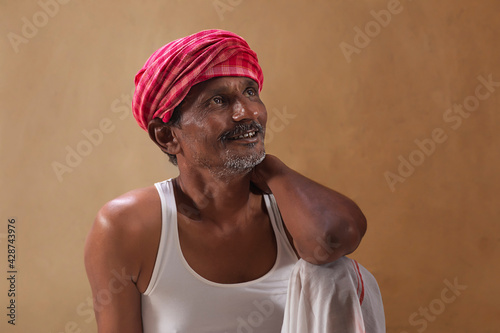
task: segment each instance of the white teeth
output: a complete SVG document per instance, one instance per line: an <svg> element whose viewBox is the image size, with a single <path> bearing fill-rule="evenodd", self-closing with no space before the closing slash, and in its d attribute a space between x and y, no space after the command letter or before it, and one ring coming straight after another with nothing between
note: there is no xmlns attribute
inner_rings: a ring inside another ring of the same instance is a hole
<svg viewBox="0 0 500 333"><path fill-rule="evenodd" d="M239 139L250 138L256 135L256 132L254 131L252 132L246 133L235 138L233 139Z"/></svg>

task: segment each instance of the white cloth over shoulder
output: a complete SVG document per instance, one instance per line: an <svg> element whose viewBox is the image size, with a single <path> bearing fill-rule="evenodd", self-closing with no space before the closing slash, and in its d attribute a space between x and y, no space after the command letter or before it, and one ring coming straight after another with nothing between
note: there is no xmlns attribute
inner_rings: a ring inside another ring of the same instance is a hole
<svg viewBox="0 0 500 333"><path fill-rule="evenodd" d="M371 273L355 261L346 257L342 257L334 262L319 266L300 260L295 266L290 279L282 333L321 333L325 332L354 333L380 333L385 332L385 319L382 300L378 284Z"/></svg>

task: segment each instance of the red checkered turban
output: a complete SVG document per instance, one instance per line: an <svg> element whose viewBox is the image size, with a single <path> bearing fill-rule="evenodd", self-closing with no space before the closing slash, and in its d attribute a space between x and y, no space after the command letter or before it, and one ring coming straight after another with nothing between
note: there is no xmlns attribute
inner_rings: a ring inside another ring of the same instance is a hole
<svg viewBox="0 0 500 333"><path fill-rule="evenodd" d="M188 93L191 87L196 84L215 77L228 76L238 76L249 77L257 82L261 91L263 82L263 74L258 62L257 56L244 39L233 33L221 30L205 30L189 36L173 41L162 47L152 54L143 67L137 74L135 78L135 90L132 105L134 117L142 128L146 130L150 120L157 117L161 118L164 123L168 122L175 107L179 105Z"/></svg>

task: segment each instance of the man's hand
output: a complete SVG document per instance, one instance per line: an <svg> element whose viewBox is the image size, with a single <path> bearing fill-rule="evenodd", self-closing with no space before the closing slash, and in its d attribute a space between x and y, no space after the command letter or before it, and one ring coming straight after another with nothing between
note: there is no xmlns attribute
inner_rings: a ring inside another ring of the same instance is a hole
<svg viewBox="0 0 500 333"><path fill-rule="evenodd" d="M274 176L279 174L282 167L286 165L273 155L266 154L266 156L262 162L255 167L252 171L251 178L251 182L263 192L268 194L272 193L272 192L268 185L268 181Z"/></svg>
<svg viewBox="0 0 500 333"><path fill-rule="evenodd" d="M292 238L295 247L300 257L314 264L322 264L331 262L355 250L366 230L366 220L360 209L353 201L339 193L307 178L286 166L283 162L273 155L266 155L265 159L252 170L251 181L265 193L273 193L278 204L284 223Z"/></svg>

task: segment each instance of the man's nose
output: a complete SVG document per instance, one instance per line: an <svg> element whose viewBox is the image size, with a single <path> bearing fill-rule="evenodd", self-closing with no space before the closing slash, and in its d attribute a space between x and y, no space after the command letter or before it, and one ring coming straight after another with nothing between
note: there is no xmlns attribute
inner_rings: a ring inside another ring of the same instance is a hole
<svg viewBox="0 0 500 333"><path fill-rule="evenodd" d="M258 108L253 107L243 101L239 100L236 100L233 106L233 112L232 116L233 120L238 122L240 121L249 120L253 120L257 119L258 115Z"/></svg>

